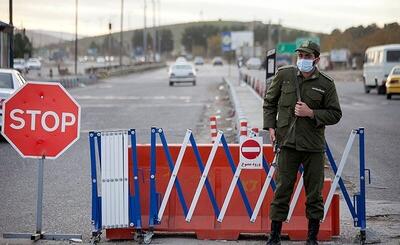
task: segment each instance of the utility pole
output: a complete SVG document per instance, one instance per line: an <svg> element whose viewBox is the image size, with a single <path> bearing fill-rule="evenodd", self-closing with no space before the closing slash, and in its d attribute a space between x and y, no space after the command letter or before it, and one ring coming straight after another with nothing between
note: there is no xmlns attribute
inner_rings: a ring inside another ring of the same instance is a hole
<svg viewBox="0 0 400 245"><path fill-rule="evenodd" d="M255 26L256 22L257 21L253 20L252 28L253 32L253 45L252 43L253 47L252 52L252 57L256 56L255 55L255 43L256 45L255 37L256 39L255 30Z"/></svg>
<svg viewBox="0 0 400 245"><path fill-rule="evenodd" d="M147 38L146 21L146 13L147 5L146 0L144 0L144 20L143 37L143 49L144 61L147 62Z"/></svg>
<svg viewBox="0 0 400 245"><path fill-rule="evenodd" d="M111 58L112 54L111 41L112 23L110 21L108 25L109 33L108 44L108 48L109 64L109 68L111 68Z"/></svg>
<svg viewBox="0 0 400 245"><path fill-rule="evenodd" d="M78 49L78 34L77 36L78 28L78 0L76 0L75 3L75 54L74 69L75 75L77 75L77 71Z"/></svg>
<svg viewBox="0 0 400 245"><path fill-rule="evenodd" d="M268 29L267 37L268 39L267 50L270 50L272 47L271 31L272 25L271 26L271 21L270 19L268 23L268 27L267 31Z"/></svg>
<svg viewBox="0 0 400 245"><path fill-rule="evenodd" d="M157 35L158 48L158 52L160 55L160 59L161 57L161 41L162 35L160 27L161 27L161 0L158 0L158 23L159 35Z"/></svg>
<svg viewBox="0 0 400 245"><path fill-rule="evenodd" d="M120 29L120 44L119 61L119 65L122 66L122 59L123 43L123 16L124 4L124 0L121 0L121 21L120 26L121 24Z"/></svg>
<svg viewBox="0 0 400 245"><path fill-rule="evenodd" d="M282 20L280 19L279 18L278 32L278 43L282 42L281 41L281 24Z"/></svg>
<svg viewBox="0 0 400 245"><path fill-rule="evenodd" d="M9 37L10 42L9 46L10 50L9 51L9 62L10 68L13 68L14 62L13 63L14 49L14 39L13 34L14 36L13 16L13 8L12 3L13 5L13 0L9 0L9 25L11 26L10 39Z"/></svg>
<svg viewBox="0 0 400 245"><path fill-rule="evenodd" d="M156 31L156 15L155 17L156 11L155 12L156 6L156 1L154 0L152 0L153 18L153 32L152 30L153 36L152 44L153 58L153 62L157 61L156 60L156 40L157 36Z"/></svg>

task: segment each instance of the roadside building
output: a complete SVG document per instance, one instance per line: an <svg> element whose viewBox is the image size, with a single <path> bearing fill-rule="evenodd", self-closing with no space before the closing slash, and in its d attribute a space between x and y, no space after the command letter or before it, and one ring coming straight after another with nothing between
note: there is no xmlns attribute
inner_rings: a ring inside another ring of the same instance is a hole
<svg viewBox="0 0 400 245"><path fill-rule="evenodd" d="M0 68L9 68L10 66L10 35L12 32L12 28L13 27L8 24L1 21L0 22Z"/></svg>

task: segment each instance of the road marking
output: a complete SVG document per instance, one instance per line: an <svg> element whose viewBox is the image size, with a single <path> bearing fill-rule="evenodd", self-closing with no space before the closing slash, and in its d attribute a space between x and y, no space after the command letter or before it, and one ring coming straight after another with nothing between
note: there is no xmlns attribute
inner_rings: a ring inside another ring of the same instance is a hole
<svg viewBox="0 0 400 245"><path fill-rule="evenodd" d="M174 100L172 99L179 100L190 100L193 98L190 96L102 96L82 95L75 95L74 98L80 100Z"/></svg>
<svg viewBox="0 0 400 245"><path fill-rule="evenodd" d="M176 108L179 107L183 107L204 106L204 104L202 103L189 103L185 104L179 103L164 103L162 104L127 104L129 105L123 104L81 104L79 105L83 108L153 108L168 107L172 107Z"/></svg>

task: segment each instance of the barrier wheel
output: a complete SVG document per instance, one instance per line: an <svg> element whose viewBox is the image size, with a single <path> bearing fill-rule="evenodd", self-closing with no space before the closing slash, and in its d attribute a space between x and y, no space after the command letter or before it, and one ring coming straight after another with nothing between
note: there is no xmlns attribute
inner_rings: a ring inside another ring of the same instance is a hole
<svg viewBox="0 0 400 245"><path fill-rule="evenodd" d="M97 234L92 236L90 243L91 244L96 245L94 244L98 244L101 240L101 233L99 233Z"/></svg>
<svg viewBox="0 0 400 245"><path fill-rule="evenodd" d="M144 240L144 236L142 232L140 231L138 231L134 233L134 238L133 236L134 241L135 241L139 244L143 244Z"/></svg>
<svg viewBox="0 0 400 245"><path fill-rule="evenodd" d="M145 244L150 244L152 240L152 238L154 234L153 232L148 232L144 234L143 241Z"/></svg>

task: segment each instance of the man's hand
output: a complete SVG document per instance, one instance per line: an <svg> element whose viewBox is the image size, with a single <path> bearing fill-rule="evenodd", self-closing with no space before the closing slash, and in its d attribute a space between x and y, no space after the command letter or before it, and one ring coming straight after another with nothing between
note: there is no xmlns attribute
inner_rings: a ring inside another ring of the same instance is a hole
<svg viewBox="0 0 400 245"><path fill-rule="evenodd" d="M299 101L296 103L295 110L295 115L299 117L307 117L314 118L314 114L313 110L310 109L306 103Z"/></svg>
<svg viewBox="0 0 400 245"><path fill-rule="evenodd" d="M270 143L273 144L274 144L274 143L276 139L275 133L275 129L271 128L269 128L269 133Z"/></svg>

